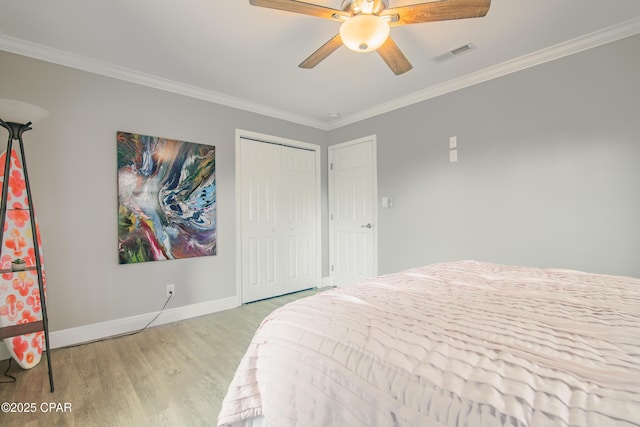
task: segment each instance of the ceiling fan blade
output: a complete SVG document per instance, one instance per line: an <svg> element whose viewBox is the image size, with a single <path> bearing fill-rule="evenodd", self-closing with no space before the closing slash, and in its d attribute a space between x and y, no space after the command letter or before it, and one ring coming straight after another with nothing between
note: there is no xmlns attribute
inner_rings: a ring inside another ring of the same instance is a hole
<svg viewBox="0 0 640 427"><path fill-rule="evenodd" d="M388 37L384 44L376 50L378 53L395 74L398 75L405 73L413 68L411 64L390 36Z"/></svg>
<svg viewBox="0 0 640 427"><path fill-rule="evenodd" d="M387 16L388 15L392 17L388 25L404 25L409 24L440 21L481 17L486 15L490 6L491 0L442 0L437 1L404 6L395 8L385 9L381 16Z"/></svg>
<svg viewBox="0 0 640 427"><path fill-rule="evenodd" d="M342 21L351 15L341 10L303 2L294 0L249 0L250 4L256 6L275 9L297 13L323 18L330 19L343 22Z"/></svg>
<svg viewBox="0 0 640 427"><path fill-rule="evenodd" d="M339 33L330 40L318 49L301 63L298 67L308 69L313 68L337 49L342 46L342 40Z"/></svg>

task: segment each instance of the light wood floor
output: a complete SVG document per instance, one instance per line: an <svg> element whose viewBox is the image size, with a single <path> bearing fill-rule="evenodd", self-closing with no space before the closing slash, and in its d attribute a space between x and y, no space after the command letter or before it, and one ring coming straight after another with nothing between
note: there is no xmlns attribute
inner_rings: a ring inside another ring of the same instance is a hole
<svg viewBox="0 0 640 427"><path fill-rule="evenodd" d="M316 292L311 290L246 305L235 309L174 323L150 328L136 335L117 338L70 348L56 349L51 352L55 386L55 391L50 393L45 359L36 367L27 371L13 365L9 373L18 378L16 383L0 384L0 403L35 404L36 413L0 413L1 426L150 426L215 426L221 403L234 372L255 331L264 317L276 308L289 302ZM10 361L0 361L0 381L7 380L1 376ZM49 403L60 404L50 412ZM66 405L71 407L71 411L63 412Z"/></svg>

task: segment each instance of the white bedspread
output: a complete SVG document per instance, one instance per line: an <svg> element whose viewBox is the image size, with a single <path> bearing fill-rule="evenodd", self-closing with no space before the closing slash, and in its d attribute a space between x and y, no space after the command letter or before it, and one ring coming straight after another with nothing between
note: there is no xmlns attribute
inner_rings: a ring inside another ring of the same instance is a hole
<svg viewBox="0 0 640 427"><path fill-rule="evenodd" d="M467 261L427 266L377 278L353 286L329 290L289 304L267 317L257 332L232 381L218 419L219 427L263 415L271 427L309 426L591 426L595 427L640 425L640 279L588 274L574 271L515 267Z"/></svg>

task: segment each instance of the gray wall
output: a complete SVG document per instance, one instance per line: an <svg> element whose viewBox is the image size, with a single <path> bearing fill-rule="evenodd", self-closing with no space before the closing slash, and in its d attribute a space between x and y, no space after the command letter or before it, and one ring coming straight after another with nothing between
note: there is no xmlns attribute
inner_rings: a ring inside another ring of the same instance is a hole
<svg viewBox="0 0 640 427"><path fill-rule="evenodd" d="M445 260L472 259L538 266L558 266L600 272L640 276L640 202L638 194L640 147L640 86L636 78L640 73L640 37L634 37L517 73L328 132L10 54L0 51L0 97L21 100L45 107L51 114L24 136L36 210L41 227L49 286L48 303L52 331L155 312L164 303L164 285L175 282L177 293L172 308L234 296L235 292L235 174L234 141L236 128L327 146L372 134L378 137L378 194L393 197L394 207L379 210L379 272L384 273ZM116 131L121 130L216 145L217 156L219 247L218 256L120 266L117 257ZM323 269L327 276L326 169L323 173L324 210ZM448 163L448 137L458 136L459 163ZM321 167L326 168L326 148Z"/></svg>
<svg viewBox="0 0 640 427"><path fill-rule="evenodd" d="M0 97L37 104L51 113L24 135L29 172L35 206L41 230L47 278L50 327L53 331L159 311L165 299L165 284L176 284L176 295L171 308L230 297L236 294L235 140L236 128L323 145L328 137L326 132L263 116L201 101L0 51L1 76ZM120 130L216 145L216 167L218 198L218 256L126 265L119 265L117 254L117 227L116 134ZM0 137L6 142L7 132L0 127Z"/></svg>
<svg viewBox="0 0 640 427"><path fill-rule="evenodd" d="M640 276L640 66L640 36L624 40L567 57L335 130L330 135L331 145L371 134L378 136L378 195L393 197L393 208L379 210L379 273L386 273L439 261L470 259L535 266L572 268L596 272ZM448 163L448 137L458 136L458 163Z"/></svg>

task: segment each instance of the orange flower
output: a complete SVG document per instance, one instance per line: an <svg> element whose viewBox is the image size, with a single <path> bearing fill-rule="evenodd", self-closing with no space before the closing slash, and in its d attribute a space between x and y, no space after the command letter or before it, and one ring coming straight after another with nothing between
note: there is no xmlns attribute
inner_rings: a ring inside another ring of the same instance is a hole
<svg viewBox="0 0 640 427"><path fill-rule="evenodd" d="M37 288L32 290L31 295L26 299L27 304L31 306L34 312L36 313L40 312L41 307L41 303L40 298L39 291Z"/></svg>
<svg viewBox="0 0 640 427"><path fill-rule="evenodd" d="M11 269L11 265L12 257L8 255L4 254L6 255L3 255L0 261L0 269L5 270L9 270ZM3 273L2 275L2 279L6 280L10 280L12 277L12 273L8 272L10 273Z"/></svg>
<svg viewBox="0 0 640 427"><path fill-rule="evenodd" d="M40 332L36 333L32 341L32 347L34 347L38 352L38 354L41 354L43 349L44 338L44 334L43 332Z"/></svg>
<svg viewBox="0 0 640 427"><path fill-rule="evenodd" d="M5 316L11 321L17 320L19 313L24 309L24 302L17 300L17 297L13 294L9 294L5 300L7 304L0 306L0 316Z"/></svg>
<svg viewBox="0 0 640 427"><path fill-rule="evenodd" d="M17 322L17 324L25 324L35 322L39 320L36 317L31 315L31 313L27 310L26 310L22 312L22 319Z"/></svg>
<svg viewBox="0 0 640 427"><path fill-rule="evenodd" d="M26 189L26 184L24 178L19 170L13 170L10 175L9 180L9 186L11 190L12 195L17 197L21 196Z"/></svg>
<svg viewBox="0 0 640 427"><path fill-rule="evenodd" d="M16 278L14 278L12 285L14 289L18 290L21 296L27 296L29 292L29 288L32 287L35 283L33 279L27 276L25 272L19 272Z"/></svg>
<svg viewBox="0 0 640 427"><path fill-rule="evenodd" d="M29 346L28 342L22 339L21 336L17 336L12 339L13 349L17 358L20 360L23 360L25 355L25 351L27 351Z"/></svg>
<svg viewBox="0 0 640 427"><path fill-rule="evenodd" d="M24 226L30 219L29 211L23 208L22 204L18 203L15 203L12 210L7 211L7 216L14 222L17 228L23 228Z"/></svg>
<svg viewBox="0 0 640 427"><path fill-rule="evenodd" d="M14 257L19 257L23 256L23 250L27 245L27 240L23 237L18 229L14 228L7 236L5 242L5 246L9 249L14 250Z"/></svg>

